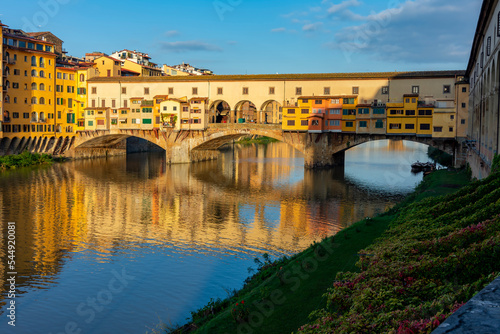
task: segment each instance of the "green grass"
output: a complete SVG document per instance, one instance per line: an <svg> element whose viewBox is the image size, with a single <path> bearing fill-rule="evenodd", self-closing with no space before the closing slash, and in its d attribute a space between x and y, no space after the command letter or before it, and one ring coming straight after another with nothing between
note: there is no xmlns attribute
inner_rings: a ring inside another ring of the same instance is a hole
<svg viewBox="0 0 500 334"><path fill-rule="evenodd" d="M426 177L424 181L409 198L386 213L371 219L365 219L320 242L312 245L304 251L290 258L281 259L274 262L266 261L257 261L260 265L260 269L254 276L247 279L245 286L229 298L212 302L204 308L192 313L192 322L180 328L170 330L171 333L270 333L274 334L294 332L301 326L309 322L309 316L312 311L324 308L326 304L325 292L330 288L337 273L347 271L355 272L359 270L355 265L359 258L359 252L369 246L387 230L401 210L415 202L427 197L440 195L454 192L467 183L468 179L465 172L456 172L438 171ZM244 301L243 314L248 314L248 319L238 322L231 312L240 301Z"/></svg>
<svg viewBox="0 0 500 334"><path fill-rule="evenodd" d="M245 145L250 144L267 144L275 142L278 142L279 140L273 138L267 137L262 137L260 136L253 139L251 138L253 137L245 137L234 143L239 144Z"/></svg>
<svg viewBox="0 0 500 334"><path fill-rule="evenodd" d="M45 154L32 153L25 151L18 155L9 155L0 157L0 170L16 169L16 168L32 166L37 165L47 164L51 164L55 161L51 155Z"/></svg>

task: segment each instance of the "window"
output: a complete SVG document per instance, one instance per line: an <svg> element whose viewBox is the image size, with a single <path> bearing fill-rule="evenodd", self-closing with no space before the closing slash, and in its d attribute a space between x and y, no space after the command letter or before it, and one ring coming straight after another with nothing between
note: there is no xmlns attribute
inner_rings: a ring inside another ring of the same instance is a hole
<svg viewBox="0 0 500 334"><path fill-rule="evenodd" d="M269 87L269 95L274 95L275 93L275 87Z"/></svg>
<svg viewBox="0 0 500 334"><path fill-rule="evenodd" d="M340 109L330 109L329 112L330 115L340 115L341 111Z"/></svg>
<svg viewBox="0 0 500 334"><path fill-rule="evenodd" d="M107 100L103 99L101 101L101 107L104 108L106 107L106 101Z"/></svg>
<svg viewBox="0 0 500 334"><path fill-rule="evenodd" d="M249 94L249 90L248 87L243 87L242 92L243 95L248 95Z"/></svg>
<svg viewBox="0 0 500 334"><path fill-rule="evenodd" d="M453 132L454 130L454 128L453 127L449 127L449 132Z"/></svg>
<svg viewBox="0 0 500 334"><path fill-rule="evenodd" d="M454 120L455 115L454 117L454 115L450 115L450 120Z"/></svg>
<svg viewBox="0 0 500 334"><path fill-rule="evenodd" d="M500 12L498 13L497 22L497 36L500 36Z"/></svg>
<svg viewBox="0 0 500 334"><path fill-rule="evenodd" d="M466 103L463 103L461 104L462 108L466 108Z"/></svg>
<svg viewBox="0 0 500 334"><path fill-rule="evenodd" d="M19 113L17 112L13 112L12 115L13 118L19 118Z"/></svg>
<svg viewBox="0 0 500 334"><path fill-rule="evenodd" d="M223 95L223 88L222 87L218 87L217 90L217 94L219 95Z"/></svg>
<svg viewBox="0 0 500 334"><path fill-rule="evenodd" d="M302 103L306 104L307 102L308 104L308 99L302 99Z"/></svg>
<svg viewBox="0 0 500 334"><path fill-rule="evenodd" d="M444 85L443 88L443 93L446 94L450 93L451 92L451 88L450 85Z"/></svg>
<svg viewBox="0 0 500 334"><path fill-rule="evenodd" d="M319 121L317 120L311 120L311 125L314 126L319 126Z"/></svg>
<svg viewBox="0 0 500 334"><path fill-rule="evenodd" d="M384 124L382 120L377 120L375 124L375 128L380 129L384 127Z"/></svg>
<svg viewBox="0 0 500 334"><path fill-rule="evenodd" d="M295 120L288 120L287 123L288 126L295 126Z"/></svg>
<svg viewBox="0 0 500 334"><path fill-rule="evenodd" d="M198 95L198 88L197 87L193 87L192 90L192 95Z"/></svg>
<svg viewBox="0 0 500 334"><path fill-rule="evenodd" d="M45 98L43 97L42 96L39 100L39 104L45 104Z"/></svg>
<svg viewBox="0 0 500 334"><path fill-rule="evenodd" d="M324 87L324 95L330 95L330 87Z"/></svg>
<svg viewBox="0 0 500 334"><path fill-rule="evenodd" d="M425 123L421 123L423 124L420 124L420 130L430 130L430 124Z"/></svg>
<svg viewBox="0 0 500 334"><path fill-rule="evenodd" d="M389 93L389 86L383 86L382 89L382 94L386 95L387 94Z"/></svg>
<svg viewBox="0 0 500 334"><path fill-rule="evenodd" d="M385 113L385 109L383 108L374 108L373 110L373 114L384 115Z"/></svg>
<svg viewBox="0 0 500 334"><path fill-rule="evenodd" d="M369 114L369 108L359 108L358 110L358 114Z"/></svg>
<svg viewBox="0 0 500 334"><path fill-rule="evenodd" d="M465 92L463 93L467 92L467 88L466 87L462 87L462 92Z"/></svg>
<svg viewBox="0 0 500 334"><path fill-rule="evenodd" d="M174 88L173 87L169 87L168 89L168 93L169 95L173 95L174 93Z"/></svg>
<svg viewBox="0 0 500 334"><path fill-rule="evenodd" d="M39 86L39 90L45 91L43 90L45 90L45 86L42 82Z"/></svg>
<svg viewBox="0 0 500 334"><path fill-rule="evenodd" d="M13 74L16 75L20 75L20 70L18 69L14 69Z"/></svg>
<svg viewBox="0 0 500 334"><path fill-rule="evenodd" d="M97 87L91 87L91 90L92 94L97 94Z"/></svg>
<svg viewBox="0 0 500 334"><path fill-rule="evenodd" d="M352 94L356 95L359 94L359 87L355 86L353 86L352 89Z"/></svg>
<svg viewBox="0 0 500 334"><path fill-rule="evenodd" d="M486 45L487 56L490 56L491 54L491 37L490 35L487 39L487 47Z"/></svg>
<svg viewBox="0 0 500 334"><path fill-rule="evenodd" d="M315 104L321 105L322 104L322 100L315 100Z"/></svg>
<svg viewBox="0 0 500 334"><path fill-rule="evenodd" d="M436 125L433 129L434 132L442 132L442 127L437 127Z"/></svg>
<svg viewBox="0 0 500 334"><path fill-rule="evenodd" d="M359 123L359 127L362 128L366 128L367 126L367 121L360 121Z"/></svg>
<svg viewBox="0 0 500 334"><path fill-rule="evenodd" d="M127 108L128 106L128 100L124 100L123 103L124 108Z"/></svg>
<svg viewBox="0 0 500 334"><path fill-rule="evenodd" d="M461 119L461 123L462 125L466 124L466 120L465 119Z"/></svg>
<svg viewBox="0 0 500 334"><path fill-rule="evenodd" d="M29 113L23 113L23 117L24 119L28 119L29 117Z"/></svg>
<svg viewBox="0 0 500 334"><path fill-rule="evenodd" d="M100 126L104 126L105 124L105 120L97 120L97 125Z"/></svg>
<svg viewBox="0 0 500 334"><path fill-rule="evenodd" d="M356 115L356 109L343 109L343 115L349 116L353 116Z"/></svg>
<svg viewBox="0 0 500 334"><path fill-rule="evenodd" d="M144 95L149 95L150 94L149 87L144 87Z"/></svg>
<svg viewBox="0 0 500 334"><path fill-rule="evenodd" d="M345 125L346 123L346 127L353 127L354 125L354 123L352 122L346 122Z"/></svg>
<svg viewBox="0 0 500 334"><path fill-rule="evenodd" d="M331 99L331 104L340 104L340 99Z"/></svg>
<svg viewBox="0 0 500 334"><path fill-rule="evenodd" d="M415 110L406 110L406 116L414 116L415 114Z"/></svg>
<svg viewBox="0 0 500 334"><path fill-rule="evenodd" d="M353 98L344 98L343 100L343 104L354 104L354 100L356 99Z"/></svg>
<svg viewBox="0 0 500 334"><path fill-rule="evenodd" d="M32 56L31 59L31 66L37 66L37 61L35 56Z"/></svg>
<svg viewBox="0 0 500 334"><path fill-rule="evenodd" d="M294 94L298 95L302 95L302 87L296 87L296 93Z"/></svg>
<svg viewBox="0 0 500 334"><path fill-rule="evenodd" d="M122 94L127 94L127 88L126 87L122 87Z"/></svg>
<svg viewBox="0 0 500 334"><path fill-rule="evenodd" d="M114 98L112 101L112 108L116 108L116 101Z"/></svg>
<svg viewBox="0 0 500 334"><path fill-rule="evenodd" d="M287 109L287 113L290 114L295 114L295 109Z"/></svg>
<svg viewBox="0 0 500 334"><path fill-rule="evenodd" d="M332 120L328 121L331 123L328 125L333 126L340 126L340 120Z"/></svg>
<svg viewBox="0 0 500 334"><path fill-rule="evenodd" d="M41 68L45 67L45 64L44 59L45 58L41 57L39 59L39 67L43 67Z"/></svg>
<svg viewBox="0 0 500 334"><path fill-rule="evenodd" d="M19 83L17 83L13 82L12 85L13 90L14 89L18 89L19 87Z"/></svg>
<svg viewBox="0 0 500 334"><path fill-rule="evenodd" d="M394 130L402 129L401 128L401 124L394 123L390 123L389 125L389 129Z"/></svg>
<svg viewBox="0 0 500 334"><path fill-rule="evenodd" d="M80 82L85 82L85 75L84 74L80 74Z"/></svg>
<svg viewBox="0 0 500 334"><path fill-rule="evenodd" d="M419 86L412 86L412 93L415 94L419 94Z"/></svg>
<svg viewBox="0 0 500 334"><path fill-rule="evenodd" d="M432 110L420 110L418 111L419 115L420 116L432 116Z"/></svg>
<svg viewBox="0 0 500 334"><path fill-rule="evenodd" d="M152 119L143 119L143 124L152 124Z"/></svg>
<svg viewBox="0 0 500 334"><path fill-rule="evenodd" d="M309 109L301 109L301 114L309 114Z"/></svg>
<svg viewBox="0 0 500 334"><path fill-rule="evenodd" d="M409 130L413 130L415 127L415 125L413 124L405 124L405 129Z"/></svg>
<svg viewBox="0 0 500 334"><path fill-rule="evenodd" d="M301 120L301 126L308 126L308 120Z"/></svg>

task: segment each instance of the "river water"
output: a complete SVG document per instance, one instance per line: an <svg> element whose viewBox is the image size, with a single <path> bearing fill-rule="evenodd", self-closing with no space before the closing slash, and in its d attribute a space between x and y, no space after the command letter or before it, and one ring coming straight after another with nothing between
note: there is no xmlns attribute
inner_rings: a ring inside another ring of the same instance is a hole
<svg viewBox="0 0 500 334"><path fill-rule="evenodd" d="M423 176L410 173L410 164L416 160L427 161L427 147L416 143L397 141L381 141L362 145L347 151L345 168L322 171L305 171L303 155L282 143L226 147L217 161L185 165L167 166L161 154L137 154L117 158L75 161L46 167L19 170L0 174L0 225L3 237L0 241L0 274L1 288L0 333L144 333L152 331L162 323L173 324L185 322L191 312L201 307L213 297L226 297L229 290L241 287L255 258L267 252L273 258L296 253L324 237L335 233L353 222L384 211L414 189ZM8 222L15 222L16 230L15 328L8 324L9 289Z"/></svg>

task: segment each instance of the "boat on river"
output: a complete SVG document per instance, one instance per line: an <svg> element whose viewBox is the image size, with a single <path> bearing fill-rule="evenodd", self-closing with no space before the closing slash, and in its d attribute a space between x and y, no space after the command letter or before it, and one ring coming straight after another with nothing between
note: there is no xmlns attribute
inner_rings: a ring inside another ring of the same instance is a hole
<svg viewBox="0 0 500 334"><path fill-rule="evenodd" d="M411 165L411 170L413 173L426 172L430 172L435 170L436 169L436 165L435 163L427 162L421 162L417 161Z"/></svg>

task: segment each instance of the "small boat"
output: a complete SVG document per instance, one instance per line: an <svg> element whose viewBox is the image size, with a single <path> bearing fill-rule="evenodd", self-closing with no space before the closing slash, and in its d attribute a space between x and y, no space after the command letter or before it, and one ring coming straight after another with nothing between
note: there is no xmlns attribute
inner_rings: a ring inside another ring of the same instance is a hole
<svg viewBox="0 0 500 334"><path fill-rule="evenodd" d="M411 170L413 173L426 172L434 171L436 168L436 163L426 162L425 163L417 161L417 162L412 164L411 166Z"/></svg>

